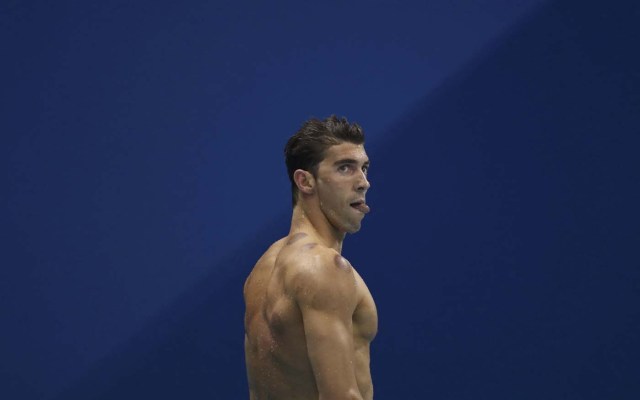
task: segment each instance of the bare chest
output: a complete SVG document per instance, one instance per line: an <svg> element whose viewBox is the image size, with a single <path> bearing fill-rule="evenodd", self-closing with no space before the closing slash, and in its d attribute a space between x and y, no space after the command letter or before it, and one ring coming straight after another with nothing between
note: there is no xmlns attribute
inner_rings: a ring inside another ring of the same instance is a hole
<svg viewBox="0 0 640 400"><path fill-rule="evenodd" d="M373 297L364 283L360 278L359 281L359 289L362 294L359 302L354 311L353 318L353 329L354 339L363 341L369 343L375 338L378 330L378 316L376 306Z"/></svg>

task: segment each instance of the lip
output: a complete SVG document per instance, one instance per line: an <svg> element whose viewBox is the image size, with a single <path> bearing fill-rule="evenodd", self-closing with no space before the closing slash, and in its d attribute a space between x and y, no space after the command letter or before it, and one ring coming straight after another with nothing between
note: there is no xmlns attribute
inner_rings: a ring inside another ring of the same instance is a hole
<svg viewBox="0 0 640 400"><path fill-rule="evenodd" d="M349 205L357 211L363 214L367 214L370 210L369 206L367 205L365 200L363 199L359 199L349 203Z"/></svg>

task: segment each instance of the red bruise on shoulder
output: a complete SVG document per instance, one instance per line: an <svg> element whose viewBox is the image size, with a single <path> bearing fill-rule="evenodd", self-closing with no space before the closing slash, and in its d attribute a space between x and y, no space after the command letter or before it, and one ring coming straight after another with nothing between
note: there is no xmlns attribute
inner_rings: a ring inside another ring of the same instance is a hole
<svg viewBox="0 0 640 400"><path fill-rule="evenodd" d="M286 243L286 245L290 245L294 243L307 236L307 234L303 232L298 232L290 237Z"/></svg>
<svg viewBox="0 0 640 400"><path fill-rule="evenodd" d="M351 266L349 262L343 257L338 254L334 257L334 261L337 267L343 270L349 270Z"/></svg>

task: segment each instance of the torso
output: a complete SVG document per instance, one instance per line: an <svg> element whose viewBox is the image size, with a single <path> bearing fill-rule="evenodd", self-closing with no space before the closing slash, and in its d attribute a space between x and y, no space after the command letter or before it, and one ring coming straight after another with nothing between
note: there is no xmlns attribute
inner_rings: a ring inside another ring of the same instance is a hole
<svg viewBox="0 0 640 400"><path fill-rule="evenodd" d="M353 267L333 250L320 246L304 234L297 234L274 243L260 259L249 276L245 284L245 350L251 400L318 399L318 394L307 351L301 312L296 303L289 282L303 258L335 252L337 266L329 265L325 268L343 268L352 276L356 293L352 317L355 373L359 389L364 399L372 399L372 388L369 364L369 345L377 331L377 313L373 299L363 280Z"/></svg>

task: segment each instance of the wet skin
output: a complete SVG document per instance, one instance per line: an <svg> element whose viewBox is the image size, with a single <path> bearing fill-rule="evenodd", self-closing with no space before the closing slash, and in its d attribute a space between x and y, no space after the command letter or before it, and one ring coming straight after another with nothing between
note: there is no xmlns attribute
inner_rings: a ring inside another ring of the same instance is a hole
<svg viewBox="0 0 640 400"><path fill-rule="evenodd" d="M295 177L300 193L293 213L291 230L288 236L274 243L259 260L245 283L244 294L246 307L245 322L245 352L251 400L373 399L373 391L369 363L369 347L377 331L377 312L371 293L354 267L340 254L345 234L359 231L362 219L369 209L364 201L369 184L367 179L368 159L362 145L343 143L331 147L320 164L316 176L300 170L296 171Z"/></svg>
<svg viewBox="0 0 640 400"><path fill-rule="evenodd" d="M361 277L348 261L333 250L319 245L306 237L298 236L297 240L283 239L273 244L258 262L245 284L245 294L247 309L245 320L246 329L245 348L251 399L319 399L317 380L337 388L355 386L361 396L356 398L371 399L373 395L369 364L369 345L377 331L377 314L373 299ZM320 358L330 356L325 362L326 372L311 365L309 342L316 345L327 339L322 336L326 330L321 327L312 333L306 323L346 325L342 329L328 330L337 337L330 339L326 350L319 349L333 354L319 354ZM309 297L324 295L344 297L339 301L320 300L320 304L313 304ZM341 318L332 317L322 310L326 306L333 307L339 305ZM317 321L308 321L301 309L300 301L304 302L305 313L319 313ZM343 375L331 372L332 367L337 371L349 371ZM342 398L342 392L326 399ZM337 286L338 290L327 289L326 286Z"/></svg>

